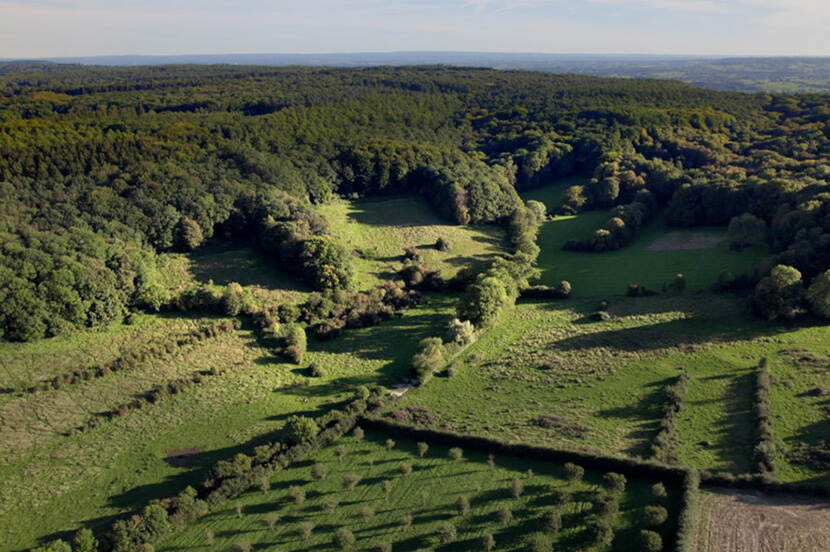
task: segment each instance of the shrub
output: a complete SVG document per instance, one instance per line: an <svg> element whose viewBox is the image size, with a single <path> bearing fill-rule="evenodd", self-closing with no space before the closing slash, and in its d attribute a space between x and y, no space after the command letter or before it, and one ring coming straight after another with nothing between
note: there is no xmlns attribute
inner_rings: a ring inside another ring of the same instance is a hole
<svg viewBox="0 0 830 552"><path fill-rule="evenodd" d="M661 552L663 549L663 544L662 537L656 532L648 530L642 530L639 537L641 549L644 552Z"/></svg>
<svg viewBox="0 0 830 552"><path fill-rule="evenodd" d="M320 366L316 363L312 363L308 368L308 372L310 377L319 378L326 376L325 370Z"/></svg>
<svg viewBox="0 0 830 552"><path fill-rule="evenodd" d="M400 522L401 530L405 532L409 530L413 523L413 516L409 514L406 514L401 517Z"/></svg>
<svg viewBox="0 0 830 552"><path fill-rule="evenodd" d="M333 541L334 545L338 547L342 550L349 550L353 548L356 543L356 539L352 531L344 527L336 529Z"/></svg>
<svg viewBox="0 0 830 552"><path fill-rule="evenodd" d="M456 508L459 516L465 516L469 513L470 509L470 502L466 497L462 495L463 496L459 496L456 502Z"/></svg>
<svg viewBox="0 0 830 552"><path fill-rule="evenodd" d="M526 205L527 209L532 213L535 218L537 222L542 222L546 219L547 213L547 209L544 203L536 200L527 200Z"/></svg>
<svg viewBox="0 0 830 552"><path fill-rule="evenodd" d="M242 540L235 543L232 548L233 552L251 552L252 548L250 541L246 540Z"/></svg>
<svg viewBox="0 0 830 552"><path fill-rule="evenodd" d="M337 461L342 463L342 461L346 453L346 448L342 445L338 445L335 449L335 453L338 459L339 460Z"/></svg>
<svg viewBox="0 0 830 552"><path fill-rule="evenodd" d="M664 484L659 482L652 485L651 490L652 494L657 498L667 498L667 492Z"/></svg>
<svg viewBox="0 0 830 552"><path fill-rule="evenodd" d="M497 512L497 519L502 525L506 525L513 521L513 516L512 512L509 508L505 507L501 507Z"/></svg>
<svg viewBox="0 0 830 552"><path fill-rule="evenodd" d="M438 542L445 545L451 543L455 541L457 537L457 531L456 526L449 522L442 522L439 526L437 533Z"/></svg>
<svg viewBox="0 0 830 552"><path fill-rule="evenodd" d="M323 501L321 505L322 508L326 513L331 514L335 512L339 506L339 502L336 498L332 497L326 497Z"/></svg>
<svg viewBox="0 0 830 552"><path fill-rule="evenodd" d="M556 509L548 509L542 514L541 521L541 525L547 534L552 536L559 532L562 526L562 519L560 511Z"/></svg>
<svg viewBox="0 0 830 552"><path fill-rule="evenodd" d="M806 298L812 312L816 315L825 318L830 318L830 270L827 270L814 278L806 293Z"/></svg>
<svg viewBox="0 0 830 552"><path fill-rule="evenodd" d="M608 472L603 477L604 486L609 492L616 493L621 493L625 491L626 483L626 478L621 474L613 472Z"/></svg>
<svg viewBox="0 0 830 552"><path fill-rule="evenodd" d="M358 440L363 440L365 434L364 430L360 427L356 426L352 432L353 437L354 437Z"/></svg>
<svg viewBox="0 0 830 552"><path fill-rule="evenodd" d="M395 441L391 439L387 439L385 442L385 446L387 450L387 451L391 451L395 446L396 445Z"/></svg>
<svg viewBox="0 0 830 552"><path fill-rule="evenodd" d="M392 552L393 548L391 542L387 541L383 541L378 544L376 548L376 552Z"/></svg>
<svg viewBox="0 0 830 552"><path fill-rule="evenodd" d="M511 480L511 486L510 490L511 496L515 499L520 498L522 494L524 489L521 480L517 477L513 477Z"/></svg>
<svg viewBox="0 0 830 552"><path fill-rule="evenodd" d="M374 509L367 506L365 506L360 509L359 514L364 523L368 523L375 515Z"/></svg>
<svg viewBox="0 0 830 552"><path fill-rule="evenodd" d="M553 552L553 544L550 536L541 532L535 532L526 537L524 549L528 552Z"/></svg>
<svg viewBox="0 0 830 552"><path fill-rule="evenodd" d="M455 461L461 460L463 457L463 449L458 447L454 447L449 449L448 454L448 459Z"/></svg>
<svg viewBox="0 0 830 552"><path fill-rule="evenodd" d="M318 481L323 480L327 477L328 471L326 467L322 464L318 462L313 465L311 471L313 478Z"/></svg>
<svg viewBox="0 0 830 552"><path fill-rule="evenodd" d="M495 549L496 543L495 539L491 533L486 533L482 538L481 542L482 544L482 548L484 552L491 552Z"/></svg>
<svg viewBox="0 0 830 552"><path fill-rule="evenodd" d="M295 324L288 326L284 337L285 349L285 354L290 361L296 364L300 364L307 348L307 340L306 333L302 326Z"/></svg>
<svg viewBox="0 0 830 552"><path fill-rule="evenodd" d="M792 267L784 265L777 265L771 270L770 275L762 279L756 286L750 299L750 307L754 313L768 320L774 320L778 318L793 318L798 312L801 302L803 290L802 276L800 272Z"/></svg>
<svg viewBox="0 0 830 552"><path fill-rule="evenodd" d="M569 297L572 292L572 286L570 282L564 280L559 283L555 289L556 296L563 299Z"/></svg>
<svg viewBox="0 0 830 552"><path fill-rule="evenodd" d="M298 486L290 486L288 493L292 500L295 504L300 505L304 503L306 498L306 493L304 489Z"/></svg>
<svg viewBox="0 0 830 552"><path fill-rule="evenodd" d="M315 523L305 521L298 524L298 533L303 541L307 541L311 536L315 527Z"/></svg>
<svg viewBox="0 0 830 552"><path fill-rule="evenodd" d="M600 519L591 521L587 524L588 532L592 544L597 547L603 547L608 546L612 543L614 534L612 529L608 523L602 519Z"/></svg>
<svg viewBox="0 0 830 552"><path fill-rule="evenodd" d="M440 338L434 337L423 339L419 345L419 351L413 356L412 363L414 373L419 383L423 384L430 380L434 374L440 370L445 364L445 351L443 342Z"/></svg>
<svg viewBox="0 0 830 552"><path fill-rule="evenodd" d="M222 309L225 314L229 316L238 316L246 306L246 297L245 292L241 285L235 282L231 282L226 286L221 299Z"/></svg>
<svg viewBox="0 0 830 552"><path fill-rule="evenodd" d="M564 468L567 480L572 484L575 484L579 482L583 479L585 471L583 467L570 462L564 464Z"/></svg>
<svg viewBox="0 0 830 552"><path fill-rule="evenodd" d="M361 481L361 477L356 474L348 474L343 477L343 486L347 489L352 490L356 488Z"/></svg>
<svg viewBox="0 0 830 552"><path fill-rule="evenodd" d="M449 322L447 336L450 343L456 343L462 346L469 345L475 341L475 329L473 325L470 321L461 321L456 317Z"/></svg>
<svg viewBox="0 0 830 552"><path fill-rule="evenodd" d="M402 463L399 467L399 472L400 470L401 474L405 476L410 474L411 473L413 469L412 464L408 463Z"/></svg>
<svg viewBox="0 0 830 552"><path fill-rule="evenodd" d="M384 494L384 500L388 500L391 494L392 490L392 482L389 480L384 480L382 483L382 487Z"/></svg>
<svg viewBox="0 0 830 552"><path fill-rule="evenodd" d="M594 500L594 505L596 509L597 513L600 517L606 518L618 512L619 508L619 499L614 495L602 493L598 493Z"/></svg>
<svg viewBox="0 0 830 552"><path fill-rule="evenodd" d="M423 458L427 453L429 449L429 445L427 443L423 442L418 442L417 445L418 454L420 458Z"/></svg>
<svg viewBox="0 0 830 552"><path fill-rule="evenodd" d="M553 489L550 494L551 499L554 505L563 506L569 503L571 499L571 495L568 491L560 489Z"/></svg>
<svg viewBox="0 0 830 552"><path fill-rule="evenodd" d="M280 521L281 517L279 514L270 513L265 515L264 520L269 529L269 530L273 531L279 521Z"/></svg>
<svg viewBox="0 0 830 552"><path fill-rule="evenodd" d="M644 522L650 526L658 526L666 522L668 515L666 508L659 506L646 506L644 510Z"/></svg>
<svg viewBox="0 0 830 552"><path fill-rule="evenodd" d="M291 416L286 423L285 428L289 441L296 444L310 441L318 435L320 430L317 424L313 419L301 416Z"/></svg>
<svg viewBox="0 0 830 552"><path fill-rule="evenodd" d="M451 245L444 237L439 237L436 241L435 248L440 251L448 251L451 249Z"/></svg>
<svg viewBox="0 0 830 552"><path fill-rule="evenodd" d="M99 542L94 536L91 530L86 528L82 528L75 533L72 544L73 552L97 552Z"/></svg>

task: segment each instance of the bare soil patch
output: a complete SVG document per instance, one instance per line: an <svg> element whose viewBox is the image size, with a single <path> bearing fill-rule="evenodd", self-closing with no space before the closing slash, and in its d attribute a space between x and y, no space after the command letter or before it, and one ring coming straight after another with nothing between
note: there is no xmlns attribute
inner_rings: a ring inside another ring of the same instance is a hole
<svg viewBox="0 0 830 552"><path fill-rule="evenodd" d="M192 448L188 449L183 449L167 451L165 460L171 465L177 467L182 467L188 464L190 457L200 452L200 449L196 448Z"/></svg>
<svg viewBox="0 0 830 552"><path fill-rule="evenodd" d="M827 552L830 548L830 500L783 494L767 494L751 490L709 489L702 492L701 503L702 509L697 531L697 552Z"/></svg>
<svg viewBox="0 0 830 552"><path fill-rule="evenodd" d="M719 244L723 240L723 236L717 234L694 232L670 232L665 234L653 242L648 248L649 251L668 251L685 250L708 249L712 248Z"/></svg>

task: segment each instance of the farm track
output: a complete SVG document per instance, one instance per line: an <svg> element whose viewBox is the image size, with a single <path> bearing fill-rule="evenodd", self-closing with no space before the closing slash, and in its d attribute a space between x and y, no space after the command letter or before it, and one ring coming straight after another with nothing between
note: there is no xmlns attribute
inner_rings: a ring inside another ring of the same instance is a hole
<svg viewBox="0 0 830 552"><path fill-rule="evenodd" d="M697 552L827 552L830 548L830 501L793 495L767 494L746 490L709 489L703 493L702 512L697 530Z"/></svg>

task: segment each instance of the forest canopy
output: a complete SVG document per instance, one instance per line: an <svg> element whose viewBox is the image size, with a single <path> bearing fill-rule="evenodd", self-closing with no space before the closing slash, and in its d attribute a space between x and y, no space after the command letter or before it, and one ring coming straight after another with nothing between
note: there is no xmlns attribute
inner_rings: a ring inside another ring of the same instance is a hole
<svg viewBox="0 0 830 552"><path fill-rule="evenodd" d="M830 95L781 95L716 92L676 82L440 67L385 67L366 69L169 66L121 68L19 65L0 70L0 332L5 339L28 340L116 321L135 308L158 309L170 298L159 275L162 252L186 251L217 235L246 239L291 267L318 289L346 288L353 284L348 253L328 235L327 225L309 207L338 195L356 196L405 192L423 195L440 214L457 223L508 223L521 203L517 192L575 172L590 176L590 183L567 191L563 212L618 207L615 215L592 241L573 246L601 250L623 247L656 210L665 209L670 221L677 225L728 224L736 217L754 216L776 255L766 266L787 265L801 272L806 285L830 267Z"/></svg>

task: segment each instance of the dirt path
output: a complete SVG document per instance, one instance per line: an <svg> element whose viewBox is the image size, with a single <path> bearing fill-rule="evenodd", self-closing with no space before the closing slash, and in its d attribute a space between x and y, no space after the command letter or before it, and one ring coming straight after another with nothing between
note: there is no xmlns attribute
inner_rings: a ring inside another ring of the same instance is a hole
<svg viewBox="0 0 830 552"><path fill-rule="evenodd" d="M697 552L830 552L830 501L793 495L767 494L746 490L709 489L701 492L701 514L697 529Z"/></svg>

